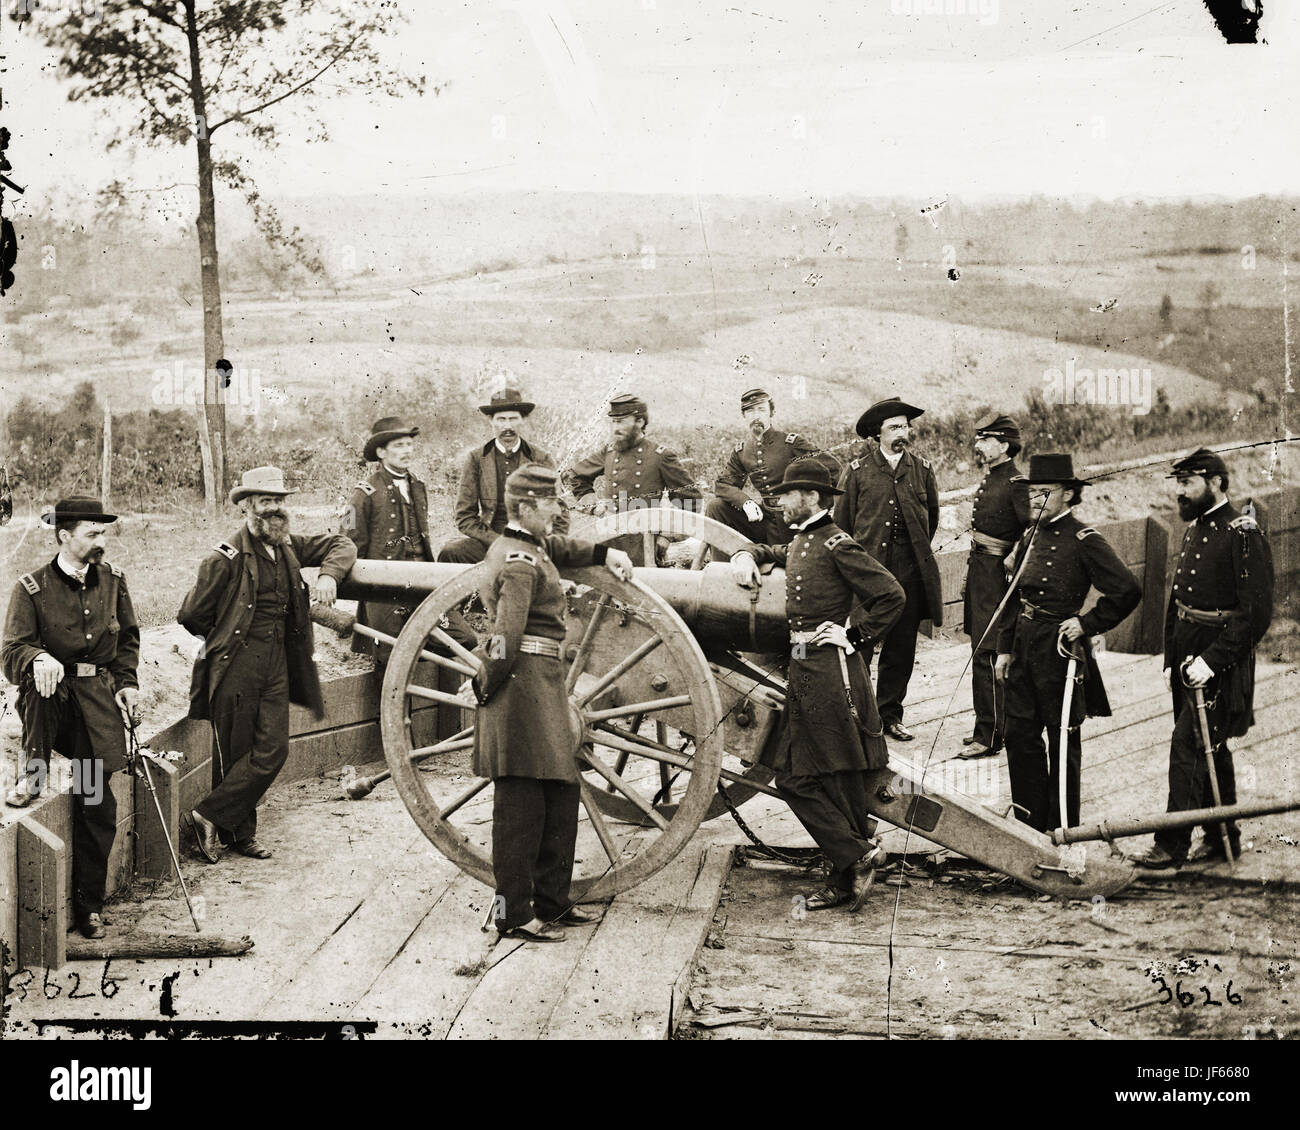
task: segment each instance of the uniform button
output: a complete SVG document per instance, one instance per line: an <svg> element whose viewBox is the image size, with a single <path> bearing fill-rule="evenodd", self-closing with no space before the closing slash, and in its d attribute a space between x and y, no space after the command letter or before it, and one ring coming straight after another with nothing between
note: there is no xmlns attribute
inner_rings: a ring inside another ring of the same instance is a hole
<svg viewBox="0 0 1300 1130"><path fill-rule="evenodd" d="M1191 575L1195 575L1196 571L1195 569L1191 569L1190 572Z"/></svg>
<svg viewBox="0 0 1300 1130"><path fill-rule="evenodd" d="M84 615L90 615L90 610L88 609L84 609Z"/></svg>
<svg viewBox="0 0 1300 1130"><path fill-rule="evenodd" d="M92 639L92 634L88 633L87 632L86 637L88 640Z"/></svg>
<svg viewBox="0 0 1300 1130"><path fill-rule="evenodd" d="M1202 555L1198 553L1194 555L1198 560L1201 556Z"/></svg>

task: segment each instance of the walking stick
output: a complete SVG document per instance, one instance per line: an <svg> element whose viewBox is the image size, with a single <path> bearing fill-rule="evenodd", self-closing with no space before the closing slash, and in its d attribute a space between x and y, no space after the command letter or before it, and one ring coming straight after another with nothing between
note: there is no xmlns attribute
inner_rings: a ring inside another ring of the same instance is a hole
<svg viewBox="0 0 1300 1130"><path fill-rule="evenodd" d="M168 831L167 824L149 769L148 758L140 753L138 739L134 719L127 714L127 724L129 739L129 760L137 776L141 776L154 803L173 866L185 899L190 916L196 932L201 932L175 849Z"/></svg>
<svg viewBox="0 0 1300 1130"><path fill-rule="evenodd" d="M1071 643L1067 649L1063 647L1063 638L1058 634L1057 643L1058 654L1068 659L1063 699L1058 748L1058 800L1060 828L1069 827L1067 801L1068 738L1074 687L1077 677L1079 659L1077 642Z"/></svg>
<svg viewBox="0 0 1300 1130"><path fill-rule="evenodd" d="M1190 687L1187 681L1186 670L1192 659L1188 658L1180 667L1180 677L1185 687L1191 690L1197 714L1213 802L1216 808L1222 807L1221 799L1214 756L1214 747L1211 739L1206 701L1203 687ZM1225 822L1219 822L1219 828L1226 859L1230 867L1236 864Z"/></svg>

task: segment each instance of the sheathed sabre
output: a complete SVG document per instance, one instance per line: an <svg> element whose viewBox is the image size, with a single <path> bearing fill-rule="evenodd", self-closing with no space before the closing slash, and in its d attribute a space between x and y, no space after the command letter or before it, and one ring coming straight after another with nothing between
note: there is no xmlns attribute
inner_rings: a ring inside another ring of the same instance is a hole
<svg viewBox="0 0 1300 1130"><path fill-rule="evenodd" d="M1211 738L1204 687L1200 686L1192 687L1187 680L1187 668L1194 659L1190 657L1180 665L1179 673L1184 687L1191 690L1197 714L1212 798L1216 808L1223 807L1218 784L1213 745ZM1220 821L1219 828L1226 859L1230 867L1236 863L1231 846L1226 823Z"/></svg>

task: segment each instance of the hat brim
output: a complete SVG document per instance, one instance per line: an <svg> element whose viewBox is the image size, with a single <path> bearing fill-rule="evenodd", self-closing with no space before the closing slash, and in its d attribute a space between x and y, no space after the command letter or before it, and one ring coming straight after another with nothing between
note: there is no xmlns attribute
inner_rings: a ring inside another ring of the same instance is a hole
<svg viewBox="0 0 1300 1130"><path fill-rule="evenodd" d="M807 480L797 479L781 482L771 487L763 493L770 495L776 495L795 490L813 490L823 493L839 495L845 492L836 486L814 480Z"/></svg>
<svg viewBox="0 0 1300 1130"><path fill-rule="evenodd" d="M67 514L59 515L52 509L41 514L41 523L49 527L54 527L59 521L74 522L87 521L91 522L110 523L117 521L119 515L102 512Z"/></svg>
<svg viewBox="0 0 1300 1130"><path fill-rule="evenodd" d="M523 401L505 403L479 406L479 411L483 414L490 417L500 412L517 411L526 418L536 407L534 403Z"/></svg>
<svg viewBox="0 0 1300 1130"><path fill-rule="evenodd" d="M281 489L279 490L261 487L245 487L241 485L231 489L228 496L229 502L235 504L252 495L272 495L282 497L298 492L298 488Z"/></svg>
<svg viewBox="0 0 1300 1130"><path fill-rule="evenodd" d="M885 420L898 416L905 416L909 422L923 414L925 410L899 401L896 405L892 403L885 406L874 406L863 413L856 424L855 431L861 438L877 438L881 426Z"/></svg>
<svg viewBox="0 0 1300 1130"><path fill-rule="evenodd" d="M419 426L414 426L410 428L381 432L373 434L368 438L364 447L364 456L366 461L372 462L377 460L377 448L386 445L394 439L408 437L413 437L419 434L420 430Z"/></svg>

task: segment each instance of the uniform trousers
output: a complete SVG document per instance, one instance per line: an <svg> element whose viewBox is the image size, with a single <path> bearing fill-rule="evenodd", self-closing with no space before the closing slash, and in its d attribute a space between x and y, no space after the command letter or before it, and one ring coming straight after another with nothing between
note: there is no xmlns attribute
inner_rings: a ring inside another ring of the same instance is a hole
<svg viewBox="0 0 1300 1130"><path fill-rule="evenodd" d="M871 842L876 826L867 806L866 771L846 770L814 775L792 775L778 771L774 777L774 786L825 855L830 866L830 885L851 890L851 866L876 846Z"/></svg>
<svg viewBox="0 0 1300 1130"><path fill-rule="evenodd" d="M789 544L792 532L781 514L764 510L763 516L757 521L749 520L741 507L715 496L706 503L705 516L710 518L742 534L751 541L759 544L776 545ZM729 561L729 555L715 548L712 552L712 561Z"/></svg>
<svg viewBox="0 0 1300 1130"><path fill-rule="evenodd" d="M984 633L991 616L1008 588L1001 557L972 551L969 558L966 593L972 651L971 675L972 683L972 702L975 718L973 736L978 744L994 750L1000 749L1004 743L1006 723L1004 692L994 677L997 643L997 626Z"/></svg>
<svg viewBox="0 0 1300 1130"><path fill-rule="evenodd" d="M437 553L437 562L472 564L481 563L486 557L486 548L480 540L467 536L461 536L448 541Z"/></svg>
<svg viewBox="0 0 1300 1130"><path fill-rule="evenodd" d="M910 543L891 541L883 563L905 591L906 603L902 613L886 634L881 644L876 685L876 698L882 724L886 726L903 721L903 704L915 661L917 635L921 621L925 618L926 596L921 572ZM875 646L864 652L864 659L869 667Z"/></svg>
<svg viewBox="0 0 1300 1130"><path fill-rule="evenodd" d="M1176 719L1170 748L1168 813L1213 806L1214 801L1195 702L1192 693L1182 687L1176 669L1172 677ZM1211 741L1214 745L1214 762L1221 803L1228 806L1236 803L1235 774L1232 753L1222 739L1226 720L1226 705L1219 691L1220 679L1215 678L1204 688ZM1155 843L1176 860L1185 860L1190 845L1192 829L1187 827L1156 832ZM1202 825L1207 844L1221 850L1220 822ZM1235 857L1239 841L1239 829L1231 820L1226 826Z"/></svg>
<svg viewBox="0 0 1300 1130"><path fill-rule="evenodd" d="M548 922L571 907L569 891L574 863L580 793L577 782L504 775L494 780L492 843L494 880L497 900L496 927L501 932L523 924L536 917Z"/></svg>

